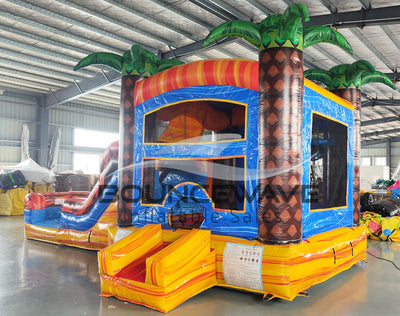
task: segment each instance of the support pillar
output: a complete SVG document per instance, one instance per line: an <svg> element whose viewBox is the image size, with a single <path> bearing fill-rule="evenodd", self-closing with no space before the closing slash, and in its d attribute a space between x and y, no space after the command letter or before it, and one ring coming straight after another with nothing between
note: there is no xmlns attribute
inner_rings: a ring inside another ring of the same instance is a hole
<svg viewBox="0 0 400 316"><path fill-rule="evenodd" d="M392 156L391 148L392 143L391 139L388 139L386 143L386 152L387 162L386 160L388 167L389 165L389 173L391 177L392 160L391 158Z"/></svg>
<svg viewBox="0 0 400 316"><path fill-rule="evenodd" d="M39 148L38 155L38 164L43 167L47 167L48 159L48 154L49 146L48 148L49 132L49 109L42 107L38 107L38 150Z"/></svg>

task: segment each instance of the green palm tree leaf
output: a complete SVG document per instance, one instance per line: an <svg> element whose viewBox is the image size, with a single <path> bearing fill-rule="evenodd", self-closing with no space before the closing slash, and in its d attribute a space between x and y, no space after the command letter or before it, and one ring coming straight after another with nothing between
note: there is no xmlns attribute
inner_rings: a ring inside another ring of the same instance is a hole
<svg viewBox="0 0 400 316"><path fill-rule="evenodd" d="M289 6L285 10L282 15L282 20L284 24L286 24L294 17L299 17L305 21L309 21L310 19L308 13L307 6L301 3L297 3Z"/></svg>
<svg viewBox="0 0 400 316"><path fill-rule="evenodd" d="M351 46L348 42L343 35L331 28L323 26L312 26L304 28L303 37L304 35L304 42L303 47L305 48L317 43L324 42L330 43L336 45L340 47L349 53L353 55L353 50Z"/></svg>
<svg viewBox="0 0 400 316"><path fill-rule="evenodd" d="M132 56L131 50L126 50L128 51L125 51L122 57L123 57L123 62L132 62L133 59Z"/></svg>
<svg viewBox="0 0 400 316"><path fill-rule="evenodd" d="M157 69L156 71L158 59L156 54L145 49L142 49L141 54L144 59L145 67L145 71L144 75L146 76L150 76L155 74L156 72L157 74Z"/></svg>
<svg viewBox="0 0 400 316"><path fill-rule="evenodd" d="M395 90L396 90L396 88L394 84L388 76L381 72L377 71L373 72L375 73L363 73L362 76L361 81L361 85L363 85L374 82L382 83L390 87Z"/></svg>
<svg viewBox="0 0 400 316"><path fill-rule="evenodd" d="M119 55L112 53L102 52L98 52L100 53L94 53L87 56L79 61L77 65L73 68L75 72L76 71L82 68L92 65L105 65L110 67L114 69L119 72L122 72L123 64L123 57Z"/></svg>
<svg viewBox="0 0 400 316"><path fill-rule="evenodd" d="M140 45L134 44L136 45L132 45L130 50L132 58L132 61L134 61L139 59L139 55L140 55L143 49L142 48Z"/></svg>
<svg viewBox="0 0 400 316"><path fill-rule="evenodd" d="M288 20L289 21L285 24L281 24L280 32L279 37L286 40L290 40L293 42L298 42L302 36L303 25L302 23L302 19L303 18L295 16Z"/></svg>
<svg viewBox="0 0 400 316"><path fill-rule="evenodd" d="M357 83L357 82L353 82L349 80L349 69L351 65L349 64L341 64L331 68L329 71L332 79L332 89L342 89L349 88L353 83L353 85ZM358 86L359 86L360 82L358 82Z"/></svg>
<svg viewBox="0 0 400 316"><path fill-rule="evenodd" d="M362 70L370 72L375 72L375 70L372 64L369 62L365 60L360 60L355 62L350 65L349 70L350 72L354 72Z"/></svg>
<svg viewBox="0 0 400 316"><path fill-rule="evenodd" d="M144 48L142 52L147 62L148 62L152 63L157 64L158 59L156 54L145 49Z"/></svg>
<svg viewBox="0 0 400 316"><path fill-rule="evenodd" d="M249 21L228 21L213 29L206 38L202 46L208 46L210 43L222 38L234 36L240 37L244 39L257 47L261 47L261 40L260 29L259 24L253 23Z"/></svg>
<svg viewBox="0 0 400 316"><path fill-rule="evenodd" d="M125 51L122 57L123 57L123 67L122 73L123 75L130 74L134 74L134 73L132 73L134 69L133 68L133 60L131 50L126 50L128 51Z"/></svg>
<svg viewBox="0 0 400 316"><path fill-rule="evenodd" d="M282 15L280 14L276 14L274 15L270 15L260 22L259 27L260 25L260 31L263 32L271 32L280 28L280 26L282 23Z"/></svg>
<svg viewBox="0 0 400 316"><path fill-rule="evenodd" d="M353 63L347 68L346 77L351 82L355 82L361 79L361 76L365 73L374 73L375 71L373 65L369 62L365 60L360 60Z"/></svg>
<svg viewBox="0 0 400 316"><path fill-rule="evenodd" d="M145 50L142 46L138 45L133 45L131 48L132 59L133 63L133 68L140 74L146 75L147 76L149 75L146 70L146 57Z"/></svg>
<svg viewBox="0 0 400 316"><path fill-rule="evenodd" d="M321 82L329 88L333 85L331 84L333 84L331 75L329 71L322 69L309 69L304 72L304 77L310 80L315 81Z"/></svg>
<svg viewBox="0 0 400 316"><path fill-rule="evenodd" d="M277 14L273 15L270 15L260 22L259 26L261 35L261 44L263 47L267 47L273 40L279 42L280 42L279 33L281 26L281 22L282 18L281 14Z"/></svg>
<svg viewBox="0 0 400 316"><path fill-rule="evenodd" d="M157 73L175 66L177 66L185 63L183 62L178 60L168 59L163 59L157 61L156 71Z"/></svg>
<svg viewBox="0 0 400 316"><path fill-rule="evenodd" d="M339 64L341 65L337 65L331 68L329 71L332 77L340 75L344 75L348 70L350 68L350 64Z"/></svg>

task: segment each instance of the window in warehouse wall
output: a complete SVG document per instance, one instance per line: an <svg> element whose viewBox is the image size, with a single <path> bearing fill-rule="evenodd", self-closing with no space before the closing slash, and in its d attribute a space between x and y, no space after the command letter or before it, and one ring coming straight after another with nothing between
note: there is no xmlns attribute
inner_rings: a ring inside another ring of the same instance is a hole
<svg viewBox="0 0 400 316"><path fill-rule="evenodd" d="M81 170L83 173L88 174L99 174L100 172L100 156L102 155L95 154L77 153L75 152L73 156L74 161L73 162L73 166L75 171Z"/></svg>
<svg viewBox="0 0 400 316"><path fill-rule="evenodd" d="M82 129L74 128L74 145L77 146L96 148L106 148L113 142L119 139L119 134L117 133L103 132L91 130Z"/></svg>
<svg viewBox="0 0 400 316"><path fill-rule="evenodd" d="M371 166L371 157L362 157L361 160L361 166Z"/></svg>
<svg viewBox="0 0 400 316"><path fill-rule="evenodd" d="M118 133L112 133L81 129L76 128L78 129L74 129L74 146L94 148L105 149L113 142L119 139ZM101 154L84 153L80 152L73 152L73 169L82 171L86 174L100 174L100 162Z"/></svg>
<svg viewBox="0 0 400 316"><path fill-rule="evenodd" d="M377 166L386 166L386 157L375 157L374 160L374 165Z"/></svg>

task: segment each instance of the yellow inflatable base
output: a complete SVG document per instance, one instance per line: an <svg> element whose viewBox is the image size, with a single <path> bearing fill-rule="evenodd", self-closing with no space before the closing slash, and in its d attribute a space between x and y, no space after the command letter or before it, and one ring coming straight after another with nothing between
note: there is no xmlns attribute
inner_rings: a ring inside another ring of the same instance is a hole
<svg viewBox="0 0 400 316"><path fill-rule="evenodd" d="M59 244L85 249L97 250L105 248L109 245L109 234L108 232L110 228L117 225L116 221L117 215L117 203L112 203L106 210L95 225L91 229L84 231L78 231L70 229L61 229L45 227L31 224L25 224L25 238L48 242L50 243Z"/></svg>
<svg viewBox="0 0 400 316"><path fill-rule="evenodd" d="M140 229L134 228L131 234L98 252L102 296L114 296L120 299L152 308L164 312L168 312L189 298L206 289L215 285L245 290L288 300L292 300L313 285L320 283L349 268L356 263L366 258L367 239L365 227L340 228L313 236L299 244L283 245L265 245L255 241L249 241L237 238L216 235L212 235L207 231L197 230L187 231L179 230L175 232L161 229L161 225L147 225Z"/></svg>
<svg viewBox="0 0 400 316"><path fill-rule="evenodd" d="M24 200L26 195L30 192L28 188L24 187L20 187L22 188L17 188L9 190L5 192L0 188L0 215L4 215L8 216L13 215L24 215Z"/></svg>

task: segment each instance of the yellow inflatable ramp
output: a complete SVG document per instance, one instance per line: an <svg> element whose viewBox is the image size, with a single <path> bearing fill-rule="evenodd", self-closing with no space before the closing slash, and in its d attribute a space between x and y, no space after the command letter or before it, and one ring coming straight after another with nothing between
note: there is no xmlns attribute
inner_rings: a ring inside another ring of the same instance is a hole
<svg viewBox="0 0 400 316"><path fill-rule="evenodd" d="M216 285L215 254L211 247L211 232L204 230L193 230L176 239L172 238L161 229L161 225L147 225L110 246L98 252L102 296L114 296L123 300L153 308L163 312L168 312L186 300L203 291Z"/></svg>

